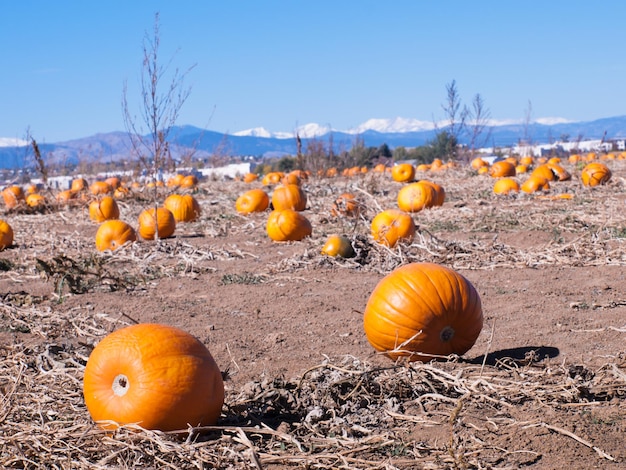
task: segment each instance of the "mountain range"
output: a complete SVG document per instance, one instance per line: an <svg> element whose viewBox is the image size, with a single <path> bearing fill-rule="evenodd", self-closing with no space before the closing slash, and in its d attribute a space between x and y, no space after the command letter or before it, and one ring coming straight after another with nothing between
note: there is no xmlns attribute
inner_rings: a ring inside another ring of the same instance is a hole
<svg viewBox="0 0 626 470"><path fill-rule="evenodd" d="M170 130L170 148L174 158L193 153L195 157L207 157L212 155L233 156L275 157L288 154L295 155L297 151L295 132L301 137L303 151L312 139L327 144L332 141L335 152L349 149L358 141L368 147L378 147L385 143L392 149L396 147L413 147L426 144L434 138L437 132L446 128L429 122L403 118L390 119L372 119L353 129L346 131L333 130L327 126L309 124L300 127L294 132L271 133L261 127L230 134L221 133L188 125L175 127ZM491 127L490 137L484 146L493 147L510 147L515 145L526 135L536 144L545 144L566 139L570 141L605 139L626 139L626 115L589 121L571 122L556 118L540 119L528 124L512 122L496 123ZM108 132L68 141L53 143L39 143L39 148L46 161L53 163L77 164L80 160L111 162L126 160L130 152L130 136L124 132ZM30 146L10 145L13 140L0 138L0 168L20 168L32 160ZM462 135L459 142L467 143Z"/></svg>

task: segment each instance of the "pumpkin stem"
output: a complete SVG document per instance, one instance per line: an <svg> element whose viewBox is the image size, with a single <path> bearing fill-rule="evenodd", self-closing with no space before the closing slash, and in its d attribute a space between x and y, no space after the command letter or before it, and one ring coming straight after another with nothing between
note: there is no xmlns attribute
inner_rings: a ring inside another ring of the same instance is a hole
<svg viewBox="0 0 626 470"><path fill-rule="evenodd" d="M455 331L452 327L448 326L447 326L442 329L440 333L440 337L441 341L445 342L449 342L454 337Z"/></svg>
<svg viewBox="0 0 626 470"><path fill-rule="evenodd" d="M112 390L116 396L124 396L128 392L130 385L127 377L123 374L119 374L113 379Z"/></svg>

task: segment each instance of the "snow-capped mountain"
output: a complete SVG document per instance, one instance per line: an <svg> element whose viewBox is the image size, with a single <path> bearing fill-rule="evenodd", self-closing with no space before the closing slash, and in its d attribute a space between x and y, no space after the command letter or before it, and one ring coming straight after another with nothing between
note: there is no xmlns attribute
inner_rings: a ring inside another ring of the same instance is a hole
<svg viewBox="0 0 626 470"><path fill-rule="evenodd" d="M172 128L170 135L172 156L176 158L191 154L199 158L207 158L218 152L234 156L274 157L284 155L295 155L298 149L296 135L301 138L302 148L305 152L311 140L315 139L327 145L333 144L337 151L350 149L357 142L369 147L378 147L384 143L391 148L421 146L433 141L438 131L446 128L446 123L435 123L404 118L388 119L371 119L351 130L339 131L328 126L311 123L299 126L288 132L271 132L261 126L232 134L225 134L188 125ZM534 119L531 123L519 121L491 121L489 144L495 147L508 147L517 145L524 136L530 137L535 145L561 141L575 143L597 139L625 141L626 137L626 115L582 122L570 122L561 118L546 118ZM108 132L64 142L51 143L39 142L39 148L48 161L72 165L86 159L94 161L105 160L109 162L127 159L132 147L129 136L123 132ZM28 149L23 147L29 143L15 139L0 138L0 168L18 168L27 164ZM462 134L459 139L461 143L466 143L467 136Z"/></svg>
<svg viewBox="0 0 626 470"><path fill-rule="evenodd" d="M21 147L25 146L29 144L27 141L21 139L0 137L0 147Z"/></svg>

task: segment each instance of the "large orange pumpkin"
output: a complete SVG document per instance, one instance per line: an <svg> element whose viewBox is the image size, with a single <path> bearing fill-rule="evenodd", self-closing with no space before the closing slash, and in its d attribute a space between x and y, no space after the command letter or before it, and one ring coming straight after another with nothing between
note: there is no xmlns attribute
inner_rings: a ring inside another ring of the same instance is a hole
<svg viewBox="0 0 626 470"><path fill-rule="evenodd" d="M94 348L85 367L83 389L86 406L93 419L105 429L115 429L119 425L136 424L144 428L165 431L185 430L190 426L212 425L216 423L220 415L224 399L224 386L220 370L206 346L193 336L177 328L156 324L137 324L116 331L108 335Z"/></svg>
<svg viewBox="0 0 626 470"><path fill-rule="evenodd" d="M275 210L270 213L266 226L267 233L270 238L275 241L298 241L312 234L312 227L309 220L299 212L289 209Z"/></svg>
<svg viewBox="0 0 626 470"><path fill-rule="evenodd" d="M198 202L192 195L186 194L182 195L178 194L172 194L166 198L164 202L164 207L168 209L173 215L176 222L191 222L197 219L201 215L201 210Z"/></svg>
<svg viewBox="0 0 626 470"><path fill-rule="evenodd" d="M296 184L284 184L276 187L272 194L272 205L275 210L291 209L297 211L301 211L305 210L307 202L307 198L306 194L300 186Z"/></svg>
<svg viewBox="0 0 626 470"><path fill-rule="evenodd" d="M378 351L383 352L391 358L405 357L409 360L429 361L434 357L456 354L461 355L468 351L474 344L480 333L483 325L483 317L480 298L474 287L465 277L446 267L430 263L412 263L397 268L381 280L374 289L367 303L364 314L364 328L368 341Z"/></svg>
<svg viewBox="0 0 626 470"><path fill-rule="evenodd" d="M414 180L415 174L415 168L412 164L408 163L401 163L392 167L391 174L393 181L400 182L409 182Z"/></svg>
<svg viewBox="0 0 626 470"><path fill-rule="evenodd" d="M106 220L99 226L95 236L95 242L96 248L100 251L110 250L114 251L123 245L128 242L134 242L137 238L135 230L128 224L120 220L115 219L111 220Z"/></svg>
<svg viewBox="0 0 626 470"><path fill-rule="evenodd" d="M14 233L12 227L5 221L0 219L0 251L6 249L4 248L10 247L13 243Z"/></svg>
<svg viewBox="0 0 626 470"><path fill-rule="evenodd" d="M397 197L397 202L398 206L402 211L409 212L418 212L426 208L434 207L436 203L438 195L434 187L430 184L419 181L420 182L411 183L402 187L399 191Z"/></svg>
<svg viewBox="0 0 626 470"><path fill-rule="evenodd" d="M114 198L110 196L105 196L100 199L92 201L89 205L89 215L91 220L99 223L107 220L118 219L120 214L118 205Z"/></svg>
<svg viewBox="0 0 626 470"><path fill-rule="evenodd" d="M176 221L171 211L163 207L158 207L155 212L155 208L143 210L140 214L138 220L138 231L140 236L145 240L153 240L157 235L157 227L158 229L158 238L162 239L170 237L174 234L176 226Z"/></svg>
<svg viewBox="0 0 626 470"><path fill-rule="evenodd" d="M245 192L236 199L235 206L237 211L242 214L249 214L255 212L264 212L269 206L269 196L264 190L256 188Z"/></svg>
<svg viewBox="0 0 626 470"><path fill-rule="evenodd" d="M410 243L413 239L415 232L415 225L411 216L407 213L403 211L394 209L388 209L377 214L371 222L371 232L372 236L376 242L392 247L396 246L397 242L405 242Z"/></svg>
<svg viewBox="0 0 626 470"><path fill-rule="evenodd" d="M581 175L581 179L584 186L592 187L605 184L607 182L611 179L612 174L609 168L605 164L598 162L594 162L586 165L583 169Z"/></svg>

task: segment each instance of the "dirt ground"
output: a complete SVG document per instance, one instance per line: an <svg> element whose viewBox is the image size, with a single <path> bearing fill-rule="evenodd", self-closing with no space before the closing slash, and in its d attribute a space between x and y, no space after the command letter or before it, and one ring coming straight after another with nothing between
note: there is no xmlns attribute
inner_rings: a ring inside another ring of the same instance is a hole
<svg viewBox="0 0 626 470"><path fill-rule="evenodd" d="M626 162L610 161L614 176L608 186L591 190L581 187L578 168L569 167L573 181L555 183L550 194L571 193L570 200L545 200L526 195L499 198L491 193L493 179L462 169L417 175L440 183L446 190L446 204L413 215L419 231L413 243L391 250L376 245L369 236L369 222L378 209L394 207L398 187L387 175L369 174L356 178L312 179L304 185L310 202L304 213L313 223L313 236L300 242L273 243L264 232L268 213L241 216L233 209L236 196L260 183L204 182L194 194L204 211L199 221L179 225L174 238L156 242L138 242L114 253L97 253L93 243L96 227L83 207L51 207L44 212L6 211L2 217L15 228L15 246L0 253L0 466L7 468L518 468L626 468L626 209ZM91 349L107 333L134 322L156 322L177 326L195 335L209 348L225 377L226 401L218 427L194 434L184 442L160 433L121 431L105 436L90 420L81 395L82 370ZM364 335L362 314L376 282L398 265L422 261L437 262L457 270L474 284L483 302L484 328L473 348L462 357L426 364L395 363L374 351ZM320 254L322 244L330 233L346 233L358 251L355 259L333 259ZM345 191L356 193L366 209L358 220L330 215L333 198ZM150 203L145 193L120 201L122 218L134 225L139 211Z"/></svg>

